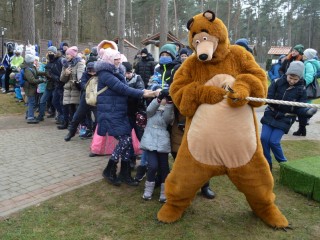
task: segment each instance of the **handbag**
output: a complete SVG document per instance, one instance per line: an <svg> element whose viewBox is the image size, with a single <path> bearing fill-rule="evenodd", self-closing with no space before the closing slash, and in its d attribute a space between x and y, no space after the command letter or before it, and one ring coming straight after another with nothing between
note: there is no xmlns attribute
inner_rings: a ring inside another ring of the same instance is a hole
<svg viewBox="0 0 320 240"><path fill-rule="evenodd" d="M316 99L320 97L320 89L318 81L316 74L315 75L313 81L306 87L307 97L308 99L313 100L311 99ZM316 73L318 72L316 71L315 71Z"/></svg>

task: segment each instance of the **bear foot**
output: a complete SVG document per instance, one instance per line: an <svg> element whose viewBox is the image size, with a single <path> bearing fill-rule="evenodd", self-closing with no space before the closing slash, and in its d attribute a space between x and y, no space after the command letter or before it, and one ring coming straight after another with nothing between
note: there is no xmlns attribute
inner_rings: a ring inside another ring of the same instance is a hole
<svg viewBox="0 0 320 240"><path fill-rule="evenodd" d="M266 224L276 229L290 229L289 224L286 218L275 205L272 205L266 209L263 210L265 211L260 211L260 213L256 213Z"/></svg>
<svg viewBox="0 0 320 240"><path fill-rule="evenodd" d="M157 217L160 222L169 223L175 222L181 218L184 211L180 208L179 207L175 207L167 203L162 206L157 215Z"/></svg>

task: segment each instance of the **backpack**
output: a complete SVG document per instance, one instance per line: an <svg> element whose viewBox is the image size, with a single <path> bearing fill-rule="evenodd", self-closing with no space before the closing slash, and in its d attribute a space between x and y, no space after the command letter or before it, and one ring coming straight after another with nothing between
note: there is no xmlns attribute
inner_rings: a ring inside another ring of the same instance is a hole
<svg viewBox="0 0 320 240"><path fill-rule="evenodd" d="M103 88L99 91L97 91L98 87L98 78L99 77L95 76L91 78L90 78L88 82L85 87L86 92L85 95L85 99L87 104L92 106L96 106L97 102L97 96L107 90L108 88L107 86Z"/></svg>
<svg viewBox="0 0 320 240"><path fill-rule="evenodd" d="M24 73L25 69L23 67L20 71L19 80L20 87L24 87L24 85L26 81L24 77ZM33 69L29 67L28 69L34 74L33 70L31 70Z"/></svg>

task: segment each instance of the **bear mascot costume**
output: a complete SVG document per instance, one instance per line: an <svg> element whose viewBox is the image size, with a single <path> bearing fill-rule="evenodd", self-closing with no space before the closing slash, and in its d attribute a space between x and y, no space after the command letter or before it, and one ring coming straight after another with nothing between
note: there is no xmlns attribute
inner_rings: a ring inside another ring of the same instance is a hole
<svg viewBox="0 0 320 240"><path fill-rule="evenodd" d="M167 201L158 212L157 216L159 221L169 223L176 221L181 218L184 211L191 203L197 192L211 177L226 174L233 183L245 196L254 213L266 223L272 227L286 229L289 222L274 203L275 197L273 190L273 178L263 152L258 133L258 125L253 107L261 107L264 103L247 101L246 97L266 98L267 92L267 78L265 73L255 61L251 53L241 46L230 45L227 30L222 21L216 17L212 11L207 11L193 17L188 22L187 27L189 31L189 45L194 50L194 54L185 60L176 73L170 89L170 94L179 111L187 118L184 136L172 170L165 181L165 192Z"/></svg>

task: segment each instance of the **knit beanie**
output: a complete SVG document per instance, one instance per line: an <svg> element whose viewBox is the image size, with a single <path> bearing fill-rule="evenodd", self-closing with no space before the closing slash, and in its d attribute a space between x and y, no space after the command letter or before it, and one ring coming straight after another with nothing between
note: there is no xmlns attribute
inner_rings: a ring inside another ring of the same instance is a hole
<svg viewBox="0 0 320 240"><path fill-rule="evenodd" d="M98 56L98 54L97 47L92 47L91 52L90 56L91 55L94 56Z"/></svg>
<svg viewBox="0 0 320 240"><path fill-rule="evenodd" d="M28 63L33 63L35 60L35 56L31 54L26 54L25 57L25 62Z"/></svg>
<svg viewBox="0 0 320 240"><path fill-rule="evenodd" d="M89 48L85 48L84 50L84 54L87 54L85 55L90 54L90 49Z"/></svg>
<svg viewBox="0 0 320 240"><path fill-rule="evenodd" d="M72 57L76 57L78 53L78 49L77 46L73 46L69 48L66 50L66 55L71 55Z"/></svg>
<svg viewBox="0 0 320 240"><path fill-rule="evenodd" d="M317 55L317 51L315 49L309 48L307 49L303 52L303 55L309 60L314 59Z"/></svg>
<svg viewBox="0 0 320 240"><path fill-rule="evenodd" d="M141 54L146 54L147 56L148 52L147 48L143 48L141 51Z"/></svg>
<svg viewBox="0 0 320 240"><path fill-rule="evenodd" d="M252 49L249 47L249 43L247 39L246 38L242 38L237 40L236 40L235 44L243 47L248 51L252 53Z"/></svg>
<svg viewBox="0 0 320 240"><path fill-rule="evenodd" d="M299 52L299 54L303 55L304 47L302 44L299 44L293 47L295 48L292 48Z"/></svg>
<svg viewBox="0 0 320 240"><path fill-rule="evenodd" d="M286 75L292 74L295 75L299 76L300 79L303 75L304 70L304 66L303 62L299 61L294 61L292 62L291 62L288 69L287 70Z"/></svg>
<svg viewBox="0 0 320 240"><path fill-rule="evenodd" d="M123 64L126 69L126 72L132 72L132 66L130 62L122 62L122 66Z"/></svg>
<svg viewBox="0 0 320 240"><path fill-rule="evenodd" d="M171 59L175 59L176 53L176 48L174 44L169 44L171 43L163 45L160 49L160 54L158 55L160 55L165 52L169 54L171 54L169 55L173 58Z"/></svg>
<svg viewBox="0 0 320 240"><path fill-rule="evenodd" d="M180 51L179 56L180 54L180 56L184 54L188 56L189 56L189 52L187 48L182 48Z"/></svg>
<svg viewBox="0 0 320 240"><path fill-rule="evenodd" d="M121 53L116 50L109 48L105 49L101 48L99 52L99 53L101 60L106 62L110 64L114 64L114 59L118 59L121 58Z"/></svg>
<svg viewBox="0 0 320 240"><path fill-rule="evenodd" d="M95 62L89 62L88 64L87 62L86 68L88 72L90 71L94 71L94 66Z"/></svg>
<svg viewBox="0 0 320 240"><path fill-rule="evenodd" d="M57 54L57 48L55 46L51 46L47 49L48 53L50 51L54 53L55 54Z"/></svg>

